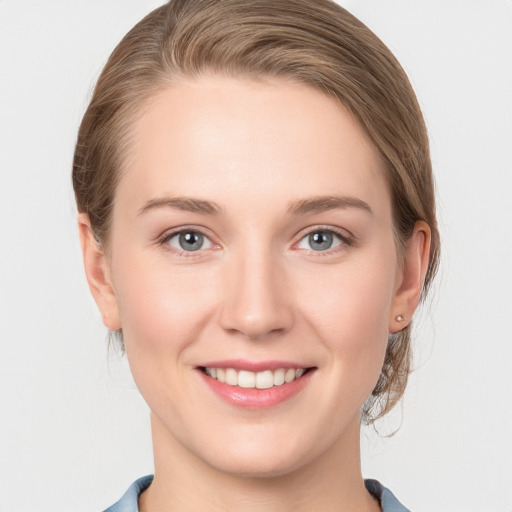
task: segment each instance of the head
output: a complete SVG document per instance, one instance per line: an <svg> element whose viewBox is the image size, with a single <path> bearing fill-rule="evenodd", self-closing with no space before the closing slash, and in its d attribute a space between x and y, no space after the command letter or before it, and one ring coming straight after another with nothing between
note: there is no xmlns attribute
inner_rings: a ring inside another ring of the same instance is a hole
<svg viewBox="0 0 512 512"><path fill-rule="evenodd" d="M414 93L402 68L384 44L366 27L341 7L330 1L287 0L282 2L255 0L248 2L237 0L175 0L155 10L134 27L114 50L99 79L80 128L73 166L73 181L83 234L88 230L98 246L98 254L103 254L108 276L115 275L115 248L116 210L121 192L128 198L132 169L137 166L142 130L158 117L155 108L172 118L175 110L178 121L186 104L205 104L218 91L225 96L227 90L243 100L245 92L255 89L254 113L272 103L277 110L290 97L290 108L299 111L305 93L305 113L325 109L325 115L339 108L339 114L368 146L380 176L370 175L389 202L390 224L398 270L405 264L409 242L419 234L428 239L426 261L421 272L421 285L416 298L412 297L407 313L388 329L379 375L363 410L364 418L368 423L388 412L403 394L410 370L411 317L419 299L424 297L436 272L439 250L439 239L435 215L434 190L426 128ZM105 319L106 325L123 336L121 329L130 323L123 315L121 306L120 321ZM112 300L123 303L123 285L114 279ZM287 94L274 96L276 89Z"/></svg>

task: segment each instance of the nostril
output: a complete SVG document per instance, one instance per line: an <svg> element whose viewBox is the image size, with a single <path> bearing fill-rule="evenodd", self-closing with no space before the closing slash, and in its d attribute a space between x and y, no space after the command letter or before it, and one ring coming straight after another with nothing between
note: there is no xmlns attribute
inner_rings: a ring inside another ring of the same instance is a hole
<svg viewBox="0 0 512 512"><path fill-rule="evenodd" d="M226 295L221 307L220 318L220 323L224 330L232 334L240 334L251 340L259 340L269 335L278 335L288 331L293 323L292 305L286 288L280 285L280 279L274 275L276 269L269 269L268 272L258 271L259 263L248 257L252 261L244 260L243 266L235 278L231 279L225 289Z"/></svg>

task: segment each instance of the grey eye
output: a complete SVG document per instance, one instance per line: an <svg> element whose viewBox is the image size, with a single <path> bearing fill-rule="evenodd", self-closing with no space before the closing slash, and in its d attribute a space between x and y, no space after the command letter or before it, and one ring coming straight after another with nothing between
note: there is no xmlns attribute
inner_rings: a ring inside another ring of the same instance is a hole
<svg viewBox="0 0 512 512"><path fill-rule="evenodd" d="M308 241L312 249L318 251L326 250L331 248L333 241L333 237L332 233L324 232L316 232L308 235Z"/></svg>
<svg viewBox="0 0 512 512"><path fill-rule="evenodd" d="M323 230L319 230L310 233L301 239L298 245L299 248L317 251L325 251L341 245L342 241L341 237L332 231Z"/></svg>
<svg viewBox="0 0 512 512"><path fill-rule="evenodd" d="M169 238L167 243L177 249L188 252L193 252L209 248L213 245L210 240L200 232L194 231L182 231L184 232L177 233Z"/></svg>
<svg viewBox="0 0 512 512"><path fill-rule="evenodd" d="M179 235L179 244L182 249L189 251L196 251L202 248L204 239L203 235L199 233L193 232L187 232Z"/></svg>

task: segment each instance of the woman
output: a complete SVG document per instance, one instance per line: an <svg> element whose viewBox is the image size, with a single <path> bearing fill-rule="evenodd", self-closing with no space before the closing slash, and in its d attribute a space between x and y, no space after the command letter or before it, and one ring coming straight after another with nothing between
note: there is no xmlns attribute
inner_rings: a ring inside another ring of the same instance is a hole
<svg viewBox="0 0 512 512"><path fill-rule="evenodd" d="M406 76L387 48L363 25L335 3L300 0L212 1L180 0L159 7L134 27L116 48L103 71L81 125L74 160L73 174L85 268L90 288L106 325L124 346L135 381L150 409L156 475L136 481L120 501L108 510L301 510L406 511L391 492L375 481L362 481L358 437L362 418L367 424L389 411L402 396L409 371L411 318L436 271L439 248L427 135L421 113Z"/></svg>

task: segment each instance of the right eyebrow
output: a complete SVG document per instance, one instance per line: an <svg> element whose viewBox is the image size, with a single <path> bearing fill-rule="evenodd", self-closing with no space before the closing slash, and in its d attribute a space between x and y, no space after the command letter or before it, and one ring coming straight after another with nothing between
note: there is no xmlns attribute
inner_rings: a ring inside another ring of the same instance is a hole
<svg viewBox="0 0 512 512"><path fill-rule="evenodd" d="M373 215L373 211L368 203L356 197L348 196L340 196L332 195L330 196L316 196L311 198L307 198L292 202L288 208L289 212L295 215L302 215L320 213L331 210L336 209L358 208Z"/></svg>
<svg viewBox="0 0 512 512"><path fill-rule="evenodd" d="M188 197L162 197L149 200L142 208L140 208L137 215L141 215L155 209L162 208L172 208L188 212L211 215L215 215L220 213L222 209L219 205L211 201Z"/></svg>

